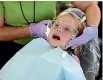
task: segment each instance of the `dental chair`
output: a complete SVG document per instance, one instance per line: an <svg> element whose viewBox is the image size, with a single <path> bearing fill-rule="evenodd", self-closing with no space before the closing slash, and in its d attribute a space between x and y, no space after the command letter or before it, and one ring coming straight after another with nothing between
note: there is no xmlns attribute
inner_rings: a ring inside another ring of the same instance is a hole
<svg viewBox="0 0 103 80"><path fill-rule="evenodd" d="M96 39L92 40L84 45L81 46L81 49L79 57L81 66L84 72L85 76L87 79L88 80L95 80L95 79L98 74L99 69L100 65L100 61L99 63L101 55L100 54L100 50L98 40L98 38L94 38Z"/></svg>

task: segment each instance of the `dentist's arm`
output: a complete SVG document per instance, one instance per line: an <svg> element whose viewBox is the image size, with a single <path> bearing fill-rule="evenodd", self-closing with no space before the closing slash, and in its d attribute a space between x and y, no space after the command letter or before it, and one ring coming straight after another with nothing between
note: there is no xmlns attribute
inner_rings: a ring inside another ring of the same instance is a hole
<svg viewBox="0 0 103 80"><path fill-rule="evenodd" d="M17 27L5 26L4 23L4 16L0 16L0 41L10 41L11 40L20 39L31 35L30 34L28 27L29 28L28 26L23 27L21 26L22 27Z"/></svg>
<svg viewBox="0 0 103 80"><path fill-rule="evenodd" d="M23 38L30 36L38 36L46 39L47 38L45 34L46 28L46 24L47 24L51 21L48 20L44 20L38 23L31 23L30 25L26 26L15 27L7 26L4 25L4 17L2 16L0 16L0 41L9 41Z"/></svg>
<svg viewBox="0 0 103 80"><path fill-rule="evenodd" d="M87 19L88 26L89 25L94 25L95 27L99 27L98 26L100 22L101 16L100 10L98 6L98 2L96 1L74 1L73 0L72 5L79 8L80 9L85 12Z"/></svg>

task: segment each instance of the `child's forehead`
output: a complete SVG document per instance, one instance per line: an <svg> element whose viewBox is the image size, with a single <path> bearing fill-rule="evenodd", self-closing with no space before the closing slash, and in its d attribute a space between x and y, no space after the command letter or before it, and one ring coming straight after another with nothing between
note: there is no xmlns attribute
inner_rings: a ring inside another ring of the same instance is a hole
<svg viewBox="0 0 103 80"><path fill-rule="evenodd" d="M70 15L63 15L65 16L61 16L56 19L56 22L59 23L66 23L68 25L75 25L76 23L72 16Z"/></svg>
<svg viewBox="0 0 103 80"><path fill-rule="evenodd" d="M62 26L63 25L71 26L70 25L69 23L62 20L58 20L54 22Z"/></svg>
<svg viewBox="0 0 103 80"><path fill-rule="evenodd" d="M57 17L56 21L60 20L65 22L69 22L67 23L71 22L69 23L74 22L75 24L75 21L73 17L71 15L67 14L68 15L65 15Z"/></svg>

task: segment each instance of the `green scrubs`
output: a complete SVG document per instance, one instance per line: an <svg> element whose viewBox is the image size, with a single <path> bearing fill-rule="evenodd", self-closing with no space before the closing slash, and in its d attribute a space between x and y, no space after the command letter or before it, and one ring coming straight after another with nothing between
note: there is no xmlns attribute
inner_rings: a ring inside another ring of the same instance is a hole
<svg viewBox="0 0 103 80"><path fill-rule="evenodd" d="M53 19L53 16L54 18L56 11L56 7L55 9L56 5L56 1L34 1L36 2L30 1L23 1L21 2L22 6L23 12L25 16L28 21L29 22L33 22L33 20L35 20L34 22L37 22L43 20L49 19ZM5 2L0 1L0 15L4 15L5 17L5 24L7 24L11 26L19 26L17 27L24 25L28 24L27 23L27 22L24 18L21 10L20 3L19 1L3 1ZM30 37L29 37L22 39L13 41L16 42L20 44L26 44L31 40L33 39ZM35 12L34 10L35 7Z"/></svg>

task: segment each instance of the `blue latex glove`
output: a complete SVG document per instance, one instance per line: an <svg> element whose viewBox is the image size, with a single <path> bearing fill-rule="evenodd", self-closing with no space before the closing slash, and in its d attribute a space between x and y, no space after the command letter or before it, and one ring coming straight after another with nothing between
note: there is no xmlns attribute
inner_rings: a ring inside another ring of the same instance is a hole
<svg viewBox="0 0 103 80"><path fill-rule="evenodd" d="M47 24L51 22L50 20L45 20L41 21L37 23L31 23L29 27L29 31L32 37L33 36L38 36L42 38L47 39L46 31L47 29Z"/></svg>
<svg viewBox="0 0 103 80"><path fill-rule="evenodd" d="M97 28L94 26L89 26L91 27L86 27L84 30L82 35L74 39L67 42L66 47L67 48L71 47L73 49L79 45L84 44L88 42L94 38L95 38L98 33L98 28Z"/></svg>

